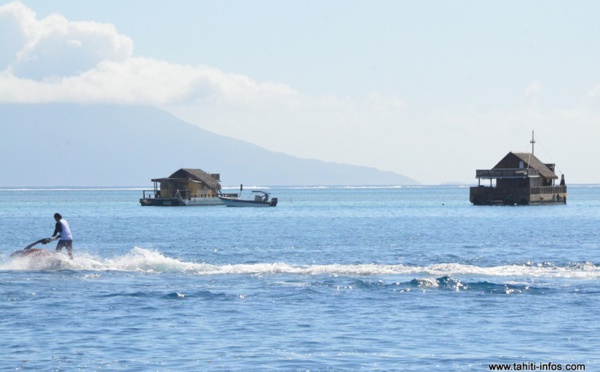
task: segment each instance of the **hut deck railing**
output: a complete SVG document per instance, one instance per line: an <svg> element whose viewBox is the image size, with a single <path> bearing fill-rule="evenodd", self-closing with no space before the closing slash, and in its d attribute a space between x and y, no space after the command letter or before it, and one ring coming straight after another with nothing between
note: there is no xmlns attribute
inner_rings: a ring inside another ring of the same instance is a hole
<svg viewBox="0 0 600 372"><path fill-rule="evenodd" d="M499 169L476 170L476 178L480 179L483 178L487 179L510 178L518 178L535 177L539 177L539 172L537 169L525 168L497 168Z"/></svg>
<svg viewBox="0 0 600 372"><path fill-rule="evenodd" d="M185 189L176 189L172 197L168 196L161 195L159 191L155 190L143 190L143 199L159 199L164 198L169 199L173 198L178 199L189 199L193 197L217 197L210 194L192 194L191 190ZM237 194L233 194L230 196L237 196Z"/></svg>
<svg viewBox="0 0 600 372"><path fill-rule="evenodd" d="M567 192L567 187L563 185L558 185L560 186L539 186L531 187L530 191L530 195L554 194L566 194Z"/></svg>
<svg viewBox="0 0 600 372"><path fill-rule="evenodd" d="M175 189L174 198L181 199L201 198L205 198L216 197L216 195L207 193L199 193L201 194L192 193L192 191L188 189L183 189L179 190L180 189L176 190Z"/></svg>
<svg viewBox="0 0 600 372"><path fill-rule="evenodd" d="M520 195L537 195L560 194L567 194L567 186L561 185L559 186L535 186L530 188L526 188L522 187L516 189L516 193ZM494 186L490 187L486 186L479 186L475 187L471 187L471 194L476 195L494 195L497 197L503 197L512 194L510 191L502 188L498 188Z"/></svg>
<svg viewBox="0 0 600 372"><path fill-rule="evenodd" d="M160 197L156 190L143 190L143 199L151 199L160 198Z"/></svg>

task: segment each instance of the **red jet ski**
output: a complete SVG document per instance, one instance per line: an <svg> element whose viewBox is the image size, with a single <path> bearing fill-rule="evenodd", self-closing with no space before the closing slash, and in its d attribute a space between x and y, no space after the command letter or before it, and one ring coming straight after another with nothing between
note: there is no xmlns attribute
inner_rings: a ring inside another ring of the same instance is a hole
<svg viewBox="0 0 600 372"><path fill-rule="evenodd" d="M32 248L38 244L47 244L57 239L59 237L52 237L50 238L44 238L37 241L29 245L21 250L15 252L11 254L11 257L45 257L54 253L48 249Z"/></svg>

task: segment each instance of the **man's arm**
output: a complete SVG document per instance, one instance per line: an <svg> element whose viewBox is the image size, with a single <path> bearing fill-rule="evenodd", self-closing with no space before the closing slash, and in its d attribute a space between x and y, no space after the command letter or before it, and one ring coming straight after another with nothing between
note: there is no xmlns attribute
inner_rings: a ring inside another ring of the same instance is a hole
<svg viewBox="0 0 600 372"><path fill-rule="evenodd" d="M57 221L54 232L52 236L53 237L62 232L62 226L59 221L58 223Z"/></svg>

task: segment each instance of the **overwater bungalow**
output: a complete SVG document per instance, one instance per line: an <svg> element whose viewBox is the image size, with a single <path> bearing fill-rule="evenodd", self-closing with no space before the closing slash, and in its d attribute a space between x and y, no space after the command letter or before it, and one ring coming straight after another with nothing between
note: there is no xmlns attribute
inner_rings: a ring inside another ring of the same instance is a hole
<svg viewBox="0 0 600 372"><path fill-rule="evenodd" d="M220 179L220 175L208 173L200 169L181 168L168 177L152 179L154 186L154 190L143 190L143 196L140 200L141 206L199 206L222 205L222 201L218 198L221 190Z"/></svg>
<svg viewBox="0 0 600 372"><path fill-rule="evenodd" d="M560 183L556 184L558 177L555 172L555 164L542 162L533 153L535 141L532 136L532 153L518 153L510 152L491 169L476 170L476 176L479 185L470 188L470 201L475 205L523 205L546 204L567 204L567 188L563 174L560 179Z"/></svg>

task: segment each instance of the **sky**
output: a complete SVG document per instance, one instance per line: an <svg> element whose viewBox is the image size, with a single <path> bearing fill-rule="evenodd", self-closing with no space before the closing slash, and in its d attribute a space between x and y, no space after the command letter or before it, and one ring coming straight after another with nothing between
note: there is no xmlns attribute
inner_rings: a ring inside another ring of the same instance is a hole
<svg viewBox="0 0 600 372"><path fill-rule="evenodd" d="M594 170L600 159L600 45L600 1L385 1L287 1L119 0L25 0L18 2L0 0L0 103L41 103L58 102L142 104L158 107L204 129L298 157L373 167L405 175L425 184L475 183L475 169L489 169L510 151L530 152L532 131L536 140L535 154L544 162L556 163L559 175L564 174L568 183L600 183L600 173Z"/></svg>

